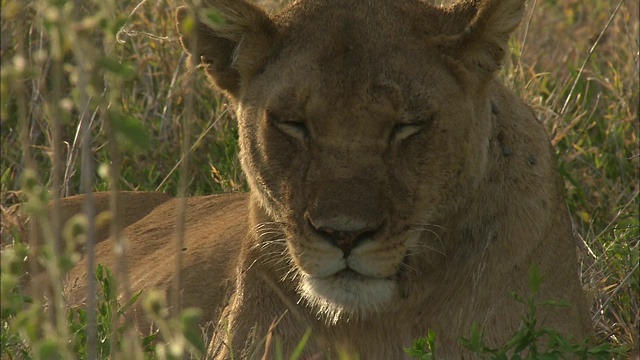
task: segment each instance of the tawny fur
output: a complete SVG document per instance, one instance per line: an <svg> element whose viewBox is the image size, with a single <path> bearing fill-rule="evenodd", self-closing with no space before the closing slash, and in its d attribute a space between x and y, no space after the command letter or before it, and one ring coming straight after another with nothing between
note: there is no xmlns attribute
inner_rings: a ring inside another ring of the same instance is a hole
<svg viewBox="0 0 640 360"><path fill-rule="evenodd" d="M261 341L270 330L290 352L308 327L313 331L304 356L335 354L338 348L356 352L364 359L403 359L403 348L430 330L436 331L438 356L450 360L467 356L459 342L475 324L483 330L489 345L499 345L520 326L526 307L512 299L511 293L530 295L528 273L534 261L543 277L538 300L569 300L568 308L540 308L539 323L583 340L593 333L578 275L574 242L553 153L542 125L520 99L493 78L508 48L507 40L520 21L524 5L522 0L467 1L448 8L436 8L415 0L301 0L273 17L242 0L207 1L226 20L217 25L201 21L191 33L184 24L191 10L178 8L177 19L183 45L233 103L238 115L242 165L252 193L191 198L187 202L183 305L203 308L206 320L220 325L210 347L210 356L220 359L258 357L265 351ZM170 289L176 200L166 200L140 220L129 222L124 233L132 245L128 255L133 287ZM98 244L98 261L112 266L110 241ZM126 209L142 201L125 192L121 199ZM81 262L71 276L83 276ZM346 263L351 270L333 273Z"/></svg>

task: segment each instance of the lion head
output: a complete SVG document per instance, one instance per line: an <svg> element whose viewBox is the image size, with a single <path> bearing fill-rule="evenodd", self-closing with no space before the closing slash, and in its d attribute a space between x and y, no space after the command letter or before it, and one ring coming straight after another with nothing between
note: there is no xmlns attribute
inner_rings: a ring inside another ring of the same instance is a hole
<svg viewBox="0 0 640 360"><path fill-rule="evenodd" d="M273 17L243 0L209 0L209 7L195 11L183 6L176 14L183 46L196 64L201 64L215 86L226 93L235 106L238 119L242 166L250 185L258 217L254 225L276 223L283 234L298 293L306 302L335 321L343 314L361 316L385 310L401 294L403 273L434 267L452 245L442 241L438 230L461 218L485 187L493 160L496 109L490 96L495 71L500 67L508 39L522 17L524 1L464 1L447 8L434 7L416 0L388 1L370 0L298 1Z"/></svg>

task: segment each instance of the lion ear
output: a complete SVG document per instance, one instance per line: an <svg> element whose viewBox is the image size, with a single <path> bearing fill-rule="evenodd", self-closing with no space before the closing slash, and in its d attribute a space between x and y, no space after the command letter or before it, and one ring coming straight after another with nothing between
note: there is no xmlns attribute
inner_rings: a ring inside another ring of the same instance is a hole
<svg viewBox="0 0 640 360"><path fill-rule="evenodd" d="M520 23L524 12L525 0L465 0L448 8L443 9L440 22L443 26L441 35L435 38L436 45L445 53L454 59L460 62L473 73L478 74L484 79L488 79L501 65L504 57L508 50L508 41L510 36Z"/></svg>
<svg viewBox="0 0 640 360"><path fill-rule="evenodd" d="M243 0L209 0L206 6L193 11L191 7L183 6L179 7L176 12L176 23L182 45L185 50L191 57L189 64L202 65L214 85L225 92L233 98L237 98L244 84L252 78L260 69L270 54L276 37L277 30L275 25L267 14L255 6Z"/></svg>

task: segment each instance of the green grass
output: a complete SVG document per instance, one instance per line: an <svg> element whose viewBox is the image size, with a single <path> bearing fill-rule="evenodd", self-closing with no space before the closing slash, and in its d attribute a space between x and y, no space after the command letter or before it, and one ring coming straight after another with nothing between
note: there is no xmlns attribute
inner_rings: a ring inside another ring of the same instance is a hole
<svg viewBox="0 0 640 360"><path fill-rule="evenodd" d="M603 359L624 358L628 353L628 347L606 342L593 346L585 339L577 343L570 335L563 334L551 328L542 327L538 323L537 310L542 307L559 307L568 306L566 302L536 300L535 296L539 289L542 280L537 268L534 263L530 269L530 285L531 295L527 297L517 294L512 294L514 301L520 302L529 309L523 317L521 326L505 343L498 347L491 347L486 344L483 332L474 324L470 330L470 337L460 337L461 344L479 359L503 360L510 359L545 360L566 359ZM427 360L437 360L437 350L435 346L435 340L438 335L430 330L426 336L416 339L411 347L404 349L413 359Z"/></svg>
<svg viewBox="0 0 640 360"><path fill-rule="evenodd" d="M19 180L27 168L35 170L34 182L52 193L67 195L82 192L81 141L76 136L87 125L92 136L89 153L96 164L116 163L117 188L128 190L157 190L178 196L183 182L187 196L248 189L237 160L237 129L225 98L211 89L201 71L189 74L183 65L185 59L174 29L173 12L182 2L176 0L145 2L132 14L137 2L104 1L74 9L70 1L32 0L26 8L22 2L2 0L2 10L0 126L0 202L2 206L2 358L36 357L54 347L67 355L66 339L56 338L54 329L66 324L52 323L36 310L37 301L21 295L18 279L26 271L17 265L25 249L12 242L12 219L7 210L27 195ZM531 0L524 21L511 43L513 53L499 76L530 104L548 130L557 152L558 165L565 183L567 199L578 239L584 286L592 305L593 317L599 341L615 346L623 344L637 353L640 321L638 186L639 175L638 2L609 0ZM97 176L90 183L93 190L108 190L108 178ZM187 176L181 180L181 154L188 150ZM150 349L147 356L170 357L163 341L158 353ZM156 318L167 328L180 323L180 318ZM162 334L164 339L184 337L187 330ZM152 334L142 334L136 346L144 350L143 338ZM192 322L192 313L183 321ZM117 33L123 25L127 32ZM73 328L62 333L73 334Z"/></svg>

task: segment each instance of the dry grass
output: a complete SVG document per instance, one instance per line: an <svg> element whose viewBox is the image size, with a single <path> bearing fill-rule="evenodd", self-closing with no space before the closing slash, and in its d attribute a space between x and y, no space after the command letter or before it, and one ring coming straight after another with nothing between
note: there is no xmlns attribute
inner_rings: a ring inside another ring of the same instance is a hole
<svg viewBox="0 0 640 360"><path fill-rule="evenodd" d="M638 144L638 3L631 1L567 1L554 3L538 1L530 16L530 27L523 26L518 39L527 39L521 51L520 68L510 74L517 90L529 101L547 126L558 152L559 165L565 180L568 202L574 218L576 232L583 245L583 280L593 303L593 316L599 336L638 349L638 328L640 321L638 286L638 172L640 161Z"/></svg>

